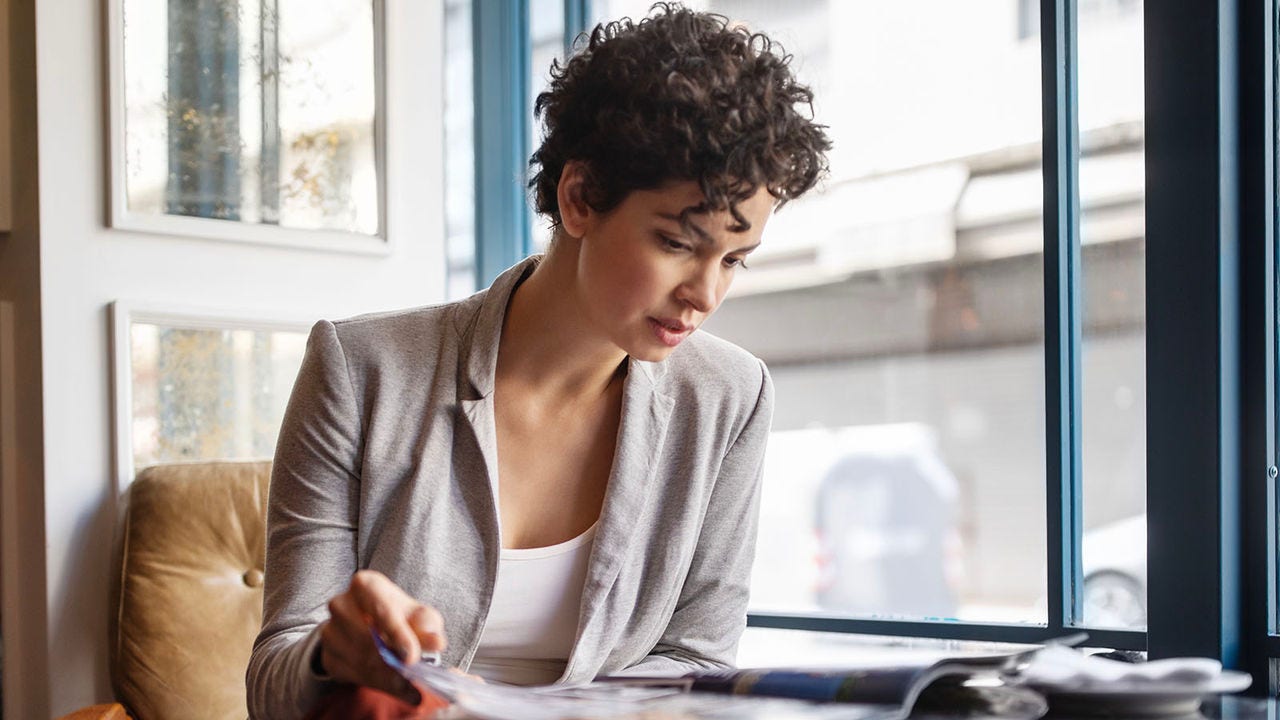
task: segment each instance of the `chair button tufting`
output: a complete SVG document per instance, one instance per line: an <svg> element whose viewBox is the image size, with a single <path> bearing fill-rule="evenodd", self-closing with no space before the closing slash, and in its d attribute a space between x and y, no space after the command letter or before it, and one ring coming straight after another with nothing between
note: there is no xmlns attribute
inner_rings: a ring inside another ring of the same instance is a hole
<svg viewBox="0 0 1280 720"><path fill-rule="evenodd" d="M243 578L244 585L251 587L260 587L263 585L264 575L263 571L257 568L253 568L244 573Z"/></svg>

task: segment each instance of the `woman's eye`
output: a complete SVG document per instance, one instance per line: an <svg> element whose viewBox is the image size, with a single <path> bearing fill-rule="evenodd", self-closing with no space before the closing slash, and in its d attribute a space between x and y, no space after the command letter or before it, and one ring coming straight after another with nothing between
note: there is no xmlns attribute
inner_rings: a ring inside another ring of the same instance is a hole
<svg viewBox="0 0 1280 720"><path fill-rule="evenodd" d="M724 261L727 267L734 268L749 269L744 258L726 257Z"/></svg>
<svg viewBox="0 0 1280 720"><path fill-rule="evenodd" d="M668 249L675 251L680 251L690 249L687 244L665 235L660 235L659 237L662 244Z"/></svg>

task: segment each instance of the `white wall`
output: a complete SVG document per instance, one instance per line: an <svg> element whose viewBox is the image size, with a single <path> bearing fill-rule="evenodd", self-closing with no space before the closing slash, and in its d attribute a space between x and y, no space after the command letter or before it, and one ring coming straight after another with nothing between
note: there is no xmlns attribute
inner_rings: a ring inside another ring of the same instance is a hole
<svg viewBox="0 0 1280 720"><path fill-rule="evenodd" d="M111 400L107 305L118 298L248 311L335 318L365 311L437 302L443 295L442 108L441 3L387 0L388 223L394 249L389 257L373 257L325 253L116 231L104 227L106 197L105 24L103 4L69 0L38 0L36 8L36 67L38 106L40 278L43 387L44 480L47 601L47 650L53 670L48 678L49 713L56 715L111 697L108 670L108 597L111 545L117 510L111 446ZM45 710L32 705L14 717L38 717Z"/></svg>

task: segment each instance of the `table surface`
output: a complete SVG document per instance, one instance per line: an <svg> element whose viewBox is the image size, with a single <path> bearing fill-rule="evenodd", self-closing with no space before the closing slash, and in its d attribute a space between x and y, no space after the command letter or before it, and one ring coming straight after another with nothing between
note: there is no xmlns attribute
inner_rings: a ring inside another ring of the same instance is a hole
<svg viewBox="0 0 1280 720"><path fill-rule="evenodd" d="M1072 714L1057 714L1051 711L1043 720L1264 720L1280 720L1277 710L1280 706L1274 698L1260 698L1241 696L1224 696L1204 701L1199 712L1188 715L1167 715L1140 717L1129 714L1097 714L1088 716ZM955 720L960 716L931 713L927 714L913 713L910 720ZM1010 720L993 716L982 720ZM966 720L979 720L978 716L966 716Z"/></svg>
<svg viewBox="0 0 1280 720"><path fill-rule="evenodd" d="M1201 707L1201 716L1215 720L1276 720L1278 706L1275 698L1255 698L1235 696L1229 696L1221 699L1207 702Z"/></svg>

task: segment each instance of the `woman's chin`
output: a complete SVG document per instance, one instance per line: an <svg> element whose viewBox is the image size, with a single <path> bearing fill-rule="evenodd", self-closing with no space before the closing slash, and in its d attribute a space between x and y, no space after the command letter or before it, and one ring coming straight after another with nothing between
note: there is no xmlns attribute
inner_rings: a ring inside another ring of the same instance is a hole
<svg viewBox="0 0 1280 720"><path fill-rule="evenodd" d="M641 348L635 348L634 351L628 352L629 356L635 359L648 362L661 362L670 356L675 349L674 347L656 346L651 345Z"/></svg>

